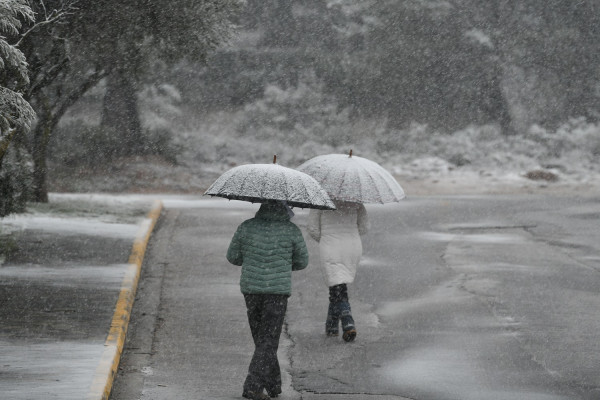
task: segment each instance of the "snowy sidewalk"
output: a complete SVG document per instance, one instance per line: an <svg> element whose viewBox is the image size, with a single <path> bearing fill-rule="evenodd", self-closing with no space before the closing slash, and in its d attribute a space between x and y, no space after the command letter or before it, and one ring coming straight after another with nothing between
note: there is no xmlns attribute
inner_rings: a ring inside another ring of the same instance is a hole
<svg viewBox="0 0 600 400"><path fill-rule="evenodd" d="M3 218L0 222L3 250L7 257L0 260L0 391L2 399L11 400L62 399L99 399L107 397L122 347L147 242L163 205L148 198L99 195L52 195L48 205L37 205L29 213Z"/></svg>

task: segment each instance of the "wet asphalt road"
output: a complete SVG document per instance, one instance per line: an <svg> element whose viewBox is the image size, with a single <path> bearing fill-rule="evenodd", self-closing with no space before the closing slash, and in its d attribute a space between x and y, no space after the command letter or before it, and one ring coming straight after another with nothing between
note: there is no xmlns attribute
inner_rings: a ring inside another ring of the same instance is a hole
<svg viewBox="0 0 600 400"><path fill-rule="evenodd" d="M413 197L394 205L367 207L373 228L363 240L364 256L355 282L350 288L351 302L359 333L356 342L347 345L339 338L324 337L327 292L318 263L318 246L305 235L312 260L307 270L296 272L280 352L285 388L281 399L317 399L514 400L600 399L600 295L600 197L521 196ZM195 203L169 203L150 243L119 374L113 390L112 400L151 399L241 399L241 387L253 349L239 285L239 268L228 264L224 256L230 239L238 224L251 217L258 207L239 202L209 200ZM307 212L300 209L293 221L303 227Z"/></svg>

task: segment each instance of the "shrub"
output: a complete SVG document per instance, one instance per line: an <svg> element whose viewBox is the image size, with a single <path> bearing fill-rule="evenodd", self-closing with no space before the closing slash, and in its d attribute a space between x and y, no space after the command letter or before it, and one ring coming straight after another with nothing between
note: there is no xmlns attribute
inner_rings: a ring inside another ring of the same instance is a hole
<svg viewBox="0 0 600 400"><path fill-rule="evenodd" d="M82 165L91 166L107 162L123 154L122 146L115 131L110 128L106 128L98 126L88 126L79 121L75 121L66 125L59 127L51 139L49 146L49 155L50 159L66 166L73 167Z"/></svg>
<svg viewBox="0 0 600 400"><path fill-rule="evenodd" d="M59 127L51 139L49 147L49 156L51 160L69 167L84 166L93 166L104 163L108 163L117 158L128 154L122 143L120 137L114 129L100 126L88 126L78 120ZM160 155L170 162L175 163L180 148L172 142L172 133L167 129L163 128L145 129L139 148L142 155Z"/></svg>
<svg viewBox="0 0 600 400"><path fill-rule="evenodd" d="M254 137L260 140L267 140L284 141L294 148L308 141L315 141L333 146L337 146L352 141L353 130L348 109L340 109L334 97L325 94L323 84L316 79L314 72L303 75L297 86L285 88L274 85L267 85L263 97L247 105L244 110L245 117L240 122L238 130L242 136Z"/></svg>
<svg viewBox="0 0 600 400"><path fill-rule="evenodd" d="M26 203L30 198L32 193L32 163L30 155L25 151L19 147L12 145L9 149L2 162L2 168L0 168L0 218L13 213L25 211Z"/></svg>

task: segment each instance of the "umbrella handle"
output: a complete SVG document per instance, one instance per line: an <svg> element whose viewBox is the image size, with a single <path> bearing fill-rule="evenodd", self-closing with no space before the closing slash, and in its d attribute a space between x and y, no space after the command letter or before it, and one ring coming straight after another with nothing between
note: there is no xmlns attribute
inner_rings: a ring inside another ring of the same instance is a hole
<svg viewBox="0 0 600 400"><path fill-rule="evenodd" d="M277 157L275 154L273 157L273 164L276 164Z"/></svg>

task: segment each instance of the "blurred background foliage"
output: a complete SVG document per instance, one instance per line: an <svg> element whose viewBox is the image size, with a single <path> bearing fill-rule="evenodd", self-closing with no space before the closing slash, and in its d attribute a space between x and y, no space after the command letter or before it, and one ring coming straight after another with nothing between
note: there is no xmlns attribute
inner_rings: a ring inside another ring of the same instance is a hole
<svg viewBox="0 0 600 400"><path fill-rule="evenodd" d="M199 175L243 162L265 162L276 152L292 167L317 154L359 147L362 154L390 163L406 164L419 157L436 157L454 167L469 165L515 163L527 159L568 170L561 157L579 150L585 168L595 168L593 160L599 154L600 67L600 6L595 0L355 0L176 0L134 0L124 4L109 0L82 2L75 0L47 0L30 3L36 16L35 24L23 17L21 34L8 38L27 58L31 83L21 93L38 115L30 132L12 141L29 152L34 200L47 200L46 175L64 178L146 158L198 170ZM64 188L54 177L49 188Z"/></svg>
<svg viewBox="0 0 600 400"><path fill-rule="evenodd" d="M248 0L240 21L239 40L232 46L220 49L202 70L193 69L200 87L190 95L190 101L202 101L201 108L243 105L263 96L265 86L274 84L282 88L297 86L307 70L314 72L328 95L333 95L342 110L349 107L353 116L385 116L394 127L405 127L414 122L423 123L450 131L472 124L495 122L501 124L505 134L523 133L533 123L554 129L569 118L583 116L593 120L598 118L599 45L600 6L595 1L542 0L516 0L483 2L470 0L338 1L305 0L292 2Z"/></svg>

